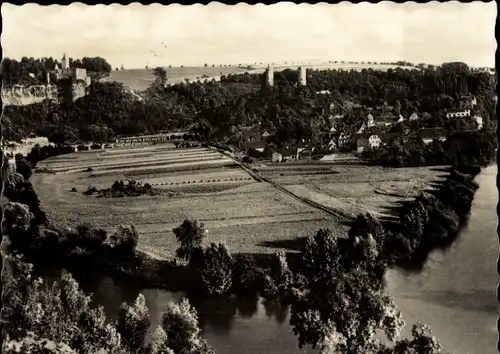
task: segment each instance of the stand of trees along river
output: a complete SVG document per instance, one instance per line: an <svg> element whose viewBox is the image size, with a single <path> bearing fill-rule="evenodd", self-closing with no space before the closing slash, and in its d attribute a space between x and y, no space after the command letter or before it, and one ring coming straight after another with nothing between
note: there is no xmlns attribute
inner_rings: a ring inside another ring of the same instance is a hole
<svg viewBox="0 0 500 354"><path fill-rule="evenodd" d="M168 306L157 328L148 336L152 318L141 294L132 305L123 305L116 320L108 321L102 309L93 307L74 279L97 270L146 284L155 278L177 290L214 295L247 295L255 293L291 306L290 323L300 346L309 345L323 352L390 354L415 352L430 354L441 353L440 345L425 325L416 324L409 339L397 338L403 323L400 312L385 290L384 274L389 267L422 264L431 249L452 242L468 215L477 186L472 179L481 169L464 167L473 163L487 164L493 155L493 135L487 130L474 136L481 149L465 148L468 143L459 138L455 154L466 150L468 158L456 161L456 170L432 193L425 193L402 206L398 222L383 224L369 215L361 215L353 222L346 238L337 240L329 230L319 230L295 256L279 252L268 265L247 257L233 257L229 249L220 243L202 247L203 227L195 220L185 220L174 232L179 243L178 262L161 262L150 259L135 249L139 235L133 226L121 227L111 235L83 224L75 230L53 224L45 215L29 181L30 170L39 160L65 151L63 146L36 148L27 158L31 164L15 173L2 172L3 193L9 200L4 209L3 232L7 239L8 256L4 259L2 320L8 352L37 352L50 341L52 353L214 353L201 334L196 312L187 300ZM107 141L117 134L155 133L164 129L191 128L209 141L228 139L237 144L240 137L234 127L260 122L265 127L276 130L276 144L282 144L292 139L316 138L322 130L323 110L331 98L316 94L315 89L332 89L334 99L348 117L345 129L355 129L364 115L354 104L381 105L387 102L405 114L423 108L435 115L420 124L433 124L458 94L470 92L478 98L478 108L486 119L485 126L490 128L494 110L491 78L486 74L474 72L459 64L449 64L435 69L349 72L329 71L313 73L309 87L294 87L284 71L274 89L261 84L262 76L224 78L221 83L183 84L165 88L154 85L144 93L144 101L134 101L118 83L92 83L88 95L74 102L46 102L24 107L6 107L4 114L4 139L19 139L31 132L48 136L58 144L81 140ZM35 275L49 267L65 268L60 281L50 285Z"/></svg>

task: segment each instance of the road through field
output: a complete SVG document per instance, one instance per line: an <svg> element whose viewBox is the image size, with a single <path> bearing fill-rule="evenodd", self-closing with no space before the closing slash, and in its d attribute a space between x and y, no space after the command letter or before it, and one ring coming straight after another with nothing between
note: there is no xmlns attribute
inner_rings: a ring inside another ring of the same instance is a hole
<svg viewBox="0 0 500 354"><path fill-rule="evenodd" d="M263 181L268 183L283 193L288 195L293 198L315 209L321 213L329 217L333 217L340 221L348 221L348 218L346 216L313 201L299 196L295 194L289 190L283 187L279 184L271 180L266 178L259 173L253 170L244 164L228 154L224 153L224 155L229 157L252 177L261 183Z"/></svg>

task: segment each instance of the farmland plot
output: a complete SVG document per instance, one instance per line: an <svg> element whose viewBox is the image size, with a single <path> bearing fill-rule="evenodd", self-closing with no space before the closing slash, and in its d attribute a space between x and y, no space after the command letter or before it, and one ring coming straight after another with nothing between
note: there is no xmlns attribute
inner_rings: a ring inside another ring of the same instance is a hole
<svg viewBox="0 0 500 354"><path fill-rule="evenodd" d="M177 245L172 230L188 217L194 217L204 221L209 231L208 241L225 241L234 252L263 253L276 252L276 248L271 247L265 242L282 240L309 235L322 227L339 228L335 220L327 219L314 209L283 193L266 183L257 183L232 160L217 152L206 149L167 149L163 146L157 149L129 149L76 153L46 160L40 165L57 173L35 173L31 179L45 211L55 222L73 226L86 222L111 231L121 224L135 224L140 234L139 248L161 257L173 257ZM163 190L165 195L116 198L97 198L82 194L90 185L100 189L109 188L115 180L123 180L133 178ZM136 153L151 154L151 156L133 157ZM92 165L92 171L84 171ZM78 192L70 192L75 187Z"/></svg>
<svg viewBox="0 0 500 354"><path fill-rule="evenodd" d="M400 201L412 199L423 190L429 188L432 182L444 179L446 174L433 167L390 169L372 166L335 165L335 172L329 175L309 176L305 170L302 175L297 175L291 170L288 174L289 169L279 169L279 174L274 173L269 176L273 181L281 184L287 189L298 196L318 203L335 210L348 217L354 217L360 213L370 213L378 217L389 216L390 208L398 205Z"/></svg>

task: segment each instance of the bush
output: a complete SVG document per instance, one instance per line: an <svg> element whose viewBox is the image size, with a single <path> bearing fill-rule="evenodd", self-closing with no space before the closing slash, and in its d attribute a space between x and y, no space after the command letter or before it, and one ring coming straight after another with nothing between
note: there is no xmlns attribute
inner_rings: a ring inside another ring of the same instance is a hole
<svg viewBox="0 0 500 354"><path fill-rule="evenodd" d="M145 346L147 333L151 323L151 318L146 305L144 296L140 293L132 307L124 303L120 310L117 323L117 329L121 336L123 345L129 349L131 353L138 353Z"/></svg>
<svg viewBox="0 0 500 354"><path fill-rule="evenodd" d="M114 234L110 236L110 243L114 250L115 250L120 254L128 256L132 256L138 243L139 236L137 231L134 225L130 225L130 227L119 225L117 230Z"/></svg>
<svg viewBox="0 0 500 354"><path fill-rule="evenodd" d="M221 243L217 244L213 242L208 248L204 250L203 259L203 266L200 270L200 277L204 291L208 294L215 294L220 295L226 293L231 288L232 282L232 273L233 261L227 246Z"/></svg>
<svg viewBox="0 0 500 354"><path fill-rule="evenodd" d="M244 156L242 160L243 163L252 164L253 160L252 158L248 156Z"/></svg>
<svg viewBox="0 0 500 354"><path fill-rule="evenodd" d="M232 287L234 292L238 294L247 294L257 292L257 283L259 275L257 266L254 261L250 256L246 255L237 256L233 265L232 276Z"/></svg>
<svg viewBox="0 0 500 354"><path fill-rule="evenodd" d="M33 166L27 161L23 158L17 158L17 155L16 157L16 171L22 175L25 181L28 181L32 174L32 170Z"/></svg>
<svg viewBox="0 0 500 354"><path fill-rule="evenodd" d="M286 259L286 255L284 251L280 249L276 254L271 267L271 275L279 291L283 292L287 290L292 285L293 281L293 274L290 270Z"/></svg>
<svg viewBox="0 0 500 354"><path fill-rule="evenodd" d="M18 286L9 288L9 309L3 308L2 313L7 324L2 328L10 340L19 340L27 337L30 331L34 336L59 343L64 343L73 348L78 348L78 352L95 353L102 349L110 353L121 352L121 346L120 337L113 325L107 322L102 308L91 308L91 299L82 292L76 282L69 273L63 271L61 279L52 286L48 286L40 279L31 278L31 267L26 268L26 264L20 259L10 258L11 266L8 274L3 275Z"/></svg>
<svg viewBox="0 0 500 354"><path fill-rule="evenodd" d="M90 251L99 249L107 239L107 232L103 229L96 229L87 224L79 224L76 229L76 238L72 241L74 242L72 246L73 248L80 247L86 250L90 250Z"/></svg>
<svg viewBox="0 0 500 354"><path fill-rule="evenodd" d="M84 192L84 194L89 195L93 195L93 194L98 192L97 188L93 186L89 186L87 190L87 191Z"/></svg>
<svg viewBox="0 0 500 354"><path fill-rule="evenodd" d="M198 317L195 309L189 303L187 299L183 299L179 304L169 303L165 313L163 314L161 326L164 331L167 345L175 354L189 354L193 353L200 354L214 354L214 351L210 348L205 340L201 336L201 331L198 324Z"/></svg>
<svg viewBox="0 0 500 354"><path fill-rule="evenodd" d="M204 228L204 224L195 219L186 219L179 227L172 229L177 241L180 245L176 252L176 256L189 262L192 253L196 248L201 248L202 242L206 234L206 229Z"/></svg>

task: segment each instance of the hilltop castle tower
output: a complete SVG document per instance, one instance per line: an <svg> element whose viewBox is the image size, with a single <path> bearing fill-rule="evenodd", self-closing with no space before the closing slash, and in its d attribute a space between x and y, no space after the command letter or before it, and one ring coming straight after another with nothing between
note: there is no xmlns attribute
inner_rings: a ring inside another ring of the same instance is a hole
<svg viewBox="0 0 500 354"><path fill-rule="evenodd" d="M299 73L298 71L299 81L299 85L304 86L308 85L307 84L306 68L302 67L299 67Z"/></svg>
<svg viewBox="0 0 500 354"><path fill-rule="evenodd" d="M68 68L68 63L65 52L64 54L61 61L61 69L63 70L67 70Z"/></svg>
<svg viewBox="0 0 500 354"><path fill-rule="evenodd" d="M268 85L270 86L274 86L274 70L272 66L270 65L268 65L266 75L266 80Z"/></svg>

